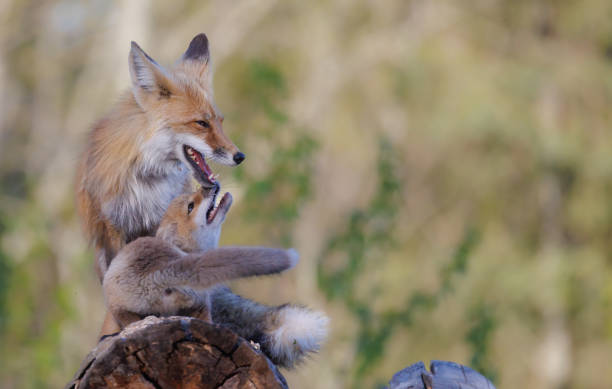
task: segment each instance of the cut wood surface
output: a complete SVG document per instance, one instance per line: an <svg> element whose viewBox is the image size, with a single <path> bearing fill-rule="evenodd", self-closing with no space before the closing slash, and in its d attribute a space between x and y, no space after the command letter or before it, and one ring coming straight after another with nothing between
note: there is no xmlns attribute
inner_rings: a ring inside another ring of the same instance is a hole
<svg viewBox="0 0 612 389"><path fill-rule="evenodd" d="M430 373L426 368L422 361L409 366L394 375L389 384L388 389L495 389L495 386L485 377L476 371L468 367L453 362L433 360L430 365Z"/></svg>
<svg viewBox="0 0 612 389"><path fill-rule="evenodd" d="M285 379L263 353L253 344L225 328L188 317L176 317L164 318L148 317L127 327L121 333L106 338L87 356L73 379L66 387L70 389L99 388L250 388L288 388Z"/></svg>

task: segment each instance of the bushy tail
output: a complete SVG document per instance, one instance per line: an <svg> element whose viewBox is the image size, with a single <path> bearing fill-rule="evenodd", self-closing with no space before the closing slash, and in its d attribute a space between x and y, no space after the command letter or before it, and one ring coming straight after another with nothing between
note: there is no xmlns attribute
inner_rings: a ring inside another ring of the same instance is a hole
<svg viewBox="0 0 612 389"><path fill-rule="evenodd" d="M329 319L323 314L304 307L292 305L284 305L277 307L266 306L232 293L228 288L223 287L215 290L211 293L213 322L226 326L246 339L252 340L260 344L263 352L277 365L287 368L291 368L303 362L309 355L318 351L327 336Z"/></svg>
<svg viewBox="0 0 612 389"><path fill-rule="evenodd" d="M270 358L277 364L287 368L291 368L303 362L309 354L317 352L327 337L329 319L323 313L310 310L306 308L292 305L287 305L278 308L271 314L270 321L275 324L266 330L262 339L262 347L268 350Z"/></svg>

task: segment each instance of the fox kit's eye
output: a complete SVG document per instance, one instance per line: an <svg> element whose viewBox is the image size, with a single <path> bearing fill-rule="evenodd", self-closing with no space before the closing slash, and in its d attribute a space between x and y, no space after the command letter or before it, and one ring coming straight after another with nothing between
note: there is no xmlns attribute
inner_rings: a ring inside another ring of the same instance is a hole
<svg viewBox="0 0 612 389"><path fill-rule="evenodd" d="M204 128L210 128L210 123L207 121L203 120L199 120L195 122L197 124Z"/></svg>
<svg viewBox="0 0 612 389"><path fill-rule="evenodd" d="M188 204L188 208L187 209L189 215L193 210L194 206L194 202L193 201Z"/></svg>

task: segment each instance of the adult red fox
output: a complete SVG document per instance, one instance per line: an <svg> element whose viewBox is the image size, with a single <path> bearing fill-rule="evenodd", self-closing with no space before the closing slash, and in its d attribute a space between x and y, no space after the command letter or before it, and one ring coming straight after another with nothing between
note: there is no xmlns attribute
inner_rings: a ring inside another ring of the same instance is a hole
<svg viewBox="0 0 612 389"><path fill-rule="evenodd" d="M215 184L215 178L205 159L210 159L222 164L233 166L242 162L245 157L222 131L223 116L214 104L208 40L205 34L198 34L191 42L187 50L173 67L165 70L133 42L129 55L129 67L132 83L131 91L126 92L110 112L95 124L80 162L77 175L77 205L87 235L96 250L96 273L102 279L112 259L123 246L141 236L153 235L171 201L178 195L191 191L191 176L195 177L202 185L210 187ZM104 325L107 330L114 328ZM111 318L107 315L107 324Z"/></svg>

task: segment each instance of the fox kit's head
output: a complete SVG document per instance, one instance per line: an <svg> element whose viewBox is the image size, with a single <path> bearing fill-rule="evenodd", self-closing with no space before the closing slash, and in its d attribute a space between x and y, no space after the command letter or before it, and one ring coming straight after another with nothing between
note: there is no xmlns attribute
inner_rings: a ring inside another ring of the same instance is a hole
<svg viewBox="0 0 612 389"><path fill-rule="evenodd" d="M229 192L225 193L218 205L215 204L220 185L216 184L210 188L202 187L200 191L189 194L183 194L174 199L163 218L157 232L157 236L175 245L185 252L206 251L217 247L222 225L233 200Z"/></svg>
<svg viewBox="0 0 612 389"><path fill-rule="evenodd" d="M222 125L224 119L214 103L212 83L212 74L209 64L210 55L207 36L202 33L193 38L187 50L172 68L167 70L158 64L133 41L129 57L129 63L133 94L138 104L147 115L154 131L149 135L148 144L155 153L166 154L182 161L193 169L195 177L204 185L209 187L215 183L215 178L204 158L208 158L222 164L233 166L241 163L246 158L223 132Z"/></svg>

